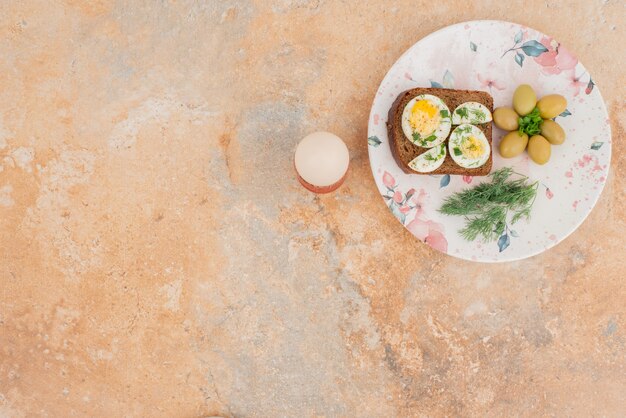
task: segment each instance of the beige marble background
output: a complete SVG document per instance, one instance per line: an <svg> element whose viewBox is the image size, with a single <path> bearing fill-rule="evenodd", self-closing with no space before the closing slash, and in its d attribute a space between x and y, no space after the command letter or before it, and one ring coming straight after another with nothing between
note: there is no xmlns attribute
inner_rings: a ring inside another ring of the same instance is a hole
<svg viewBox="0 0 626 418"><path fill-rule="evenodd" d="M434 1L363 2L322 0L126 1L6 1L0 2L0 417L195 417L215 413L238 417L573 416L624 416L626 409L625 181L624 132L625 121L625 2L616 0ZM367 116L377 85L396 58L419 38L450 23L479 18L506 19L533 26L567 43L592 73L610 108L614 152L609 179L598 205L580 229L555 248L532 259L501 265L475 265L434 252L400 228L378 195L369 169L366 142ZM317 197L300 188L292 170L292 154L299 137L323 128L346 138L352 157L348 180L337 193Z"/></svg>

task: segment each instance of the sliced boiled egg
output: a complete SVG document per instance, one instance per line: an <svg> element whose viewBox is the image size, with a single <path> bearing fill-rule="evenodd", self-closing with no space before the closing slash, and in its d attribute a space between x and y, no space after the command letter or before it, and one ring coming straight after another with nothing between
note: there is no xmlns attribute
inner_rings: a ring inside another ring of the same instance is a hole
<svg viewBox="0 0 626 418"><path fill-rule="evenodd" d="M445 144L441 143L416 157L408 164L410 168L417 172L424 173L428 173L434 171L442 165L446 156L446 149Z"/></svg>
<svg viewBox="0 0 626 418"><path fill-rule="evenodd" d="M451 127L451 121L449 109L441 99L435 96L427 94L417 96L408 102L403 111L402 118L402 128L405 135L410 141L419 146L429 148L435 147L443 142L449 134Z"/></svg>
<svg viewBox="0 0 626 418"><path fill-rule="evenodd" d="M466 168L476 168L481 166L487 162L491 151L489 142L482 131L476 126L469 124L461 124L451 132L449 143L449 152L453 160L460 166Z"/></svg>
<svg viewBox="0 0 626 418"><path fill-rule="evenodd" d="M452 114L452 125L458 125L466 123L473 124L483 124L492 121L492 115L488 108L482 104L477 102L466 102L456 107Z"/></svg>

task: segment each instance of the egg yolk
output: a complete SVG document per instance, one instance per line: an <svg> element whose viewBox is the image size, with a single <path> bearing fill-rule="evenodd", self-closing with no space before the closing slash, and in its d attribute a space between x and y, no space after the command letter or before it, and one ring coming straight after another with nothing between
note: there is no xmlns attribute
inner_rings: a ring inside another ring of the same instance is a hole
<svg viewBox="0 0 626 418"><path fill-rule="evenodd" d="M411 110L410 118L409 122L414 132L418 132L423 137L429 135L439 126L441 119L439 109L427 100L417 100Z"/></svg>
<svg viewBox="0 0 626 418"><path fill-rule="evenodd" d="M473 159L479 158L483 154L484 150L483 144L480 140L473 136L469 136L462 142L461 147L461 151L466 158Z"/></svg>

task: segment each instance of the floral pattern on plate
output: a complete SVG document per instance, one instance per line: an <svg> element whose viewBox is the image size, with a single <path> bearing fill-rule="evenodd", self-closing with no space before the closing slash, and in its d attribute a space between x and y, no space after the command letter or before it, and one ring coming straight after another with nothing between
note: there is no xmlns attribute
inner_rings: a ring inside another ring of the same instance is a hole
<svg viewBox="0 0 626 418"><path fill-rule="evenodd" d="M383 197L394 216L414 234L419 239L434 248L443 252L447 252L447 241L445 237L444 228L442 224L426 219L423 207L428 194L422 188L419 192L412 188L405 193L402 192L394 177L389 173L385 171L382 176L382 181L387 190Z"/></svg>

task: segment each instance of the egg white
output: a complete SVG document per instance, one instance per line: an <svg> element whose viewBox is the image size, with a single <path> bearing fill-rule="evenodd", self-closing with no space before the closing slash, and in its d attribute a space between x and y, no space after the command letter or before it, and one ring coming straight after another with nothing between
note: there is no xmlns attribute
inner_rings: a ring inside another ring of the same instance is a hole
<svg viewBox="0 0 626 418"><path fill-rule="evenodd" d="M476 126L469 124L461 124L452 131L449 141L449 152L453 160L458 165L465 168L476 168L485 164L489 158L491 152L491 148L487 139L482 131ZM477 158L469 158L462 154L457 156L455 153L455 148L461 148L461 144L464 139L471 136L473 136L481 142L483 146L483 153Z"/></svg>
<svg viewBox="0 0 626 418"><path fill-rule="evenodd" d="M442 165L446 156L446 147L443 143L438 146L436 146L421 154L408 163L409 167L416 172L427 173L434 171Z"/></svg>
<svg viewBox="0 0 626 418"><path fill-rule="evenodd" d="M451 121L449 108L446 105L441 99L435 96L427 94L417 96L407 103L403 111L402 118L402 130L407 139L416 145L421 147L430 148L434 147L442 143L447 137L451 129ZM415 102L420 100L426 100L433 104L439 110L441 118L439 125L433 132L424 138L417 140L413 137L414 132L410 124L411 110ZM426 140L431 137L433 139Z"/></svg>
<svg viewBox="0 0 626 418"><path fill-rule="evenodd" d="M466 123L473 124L483 124L492 121L492 115L488 108L482 104L477 102L465 102L456 107L452 114L452 125L458 125Z"/></svg>

